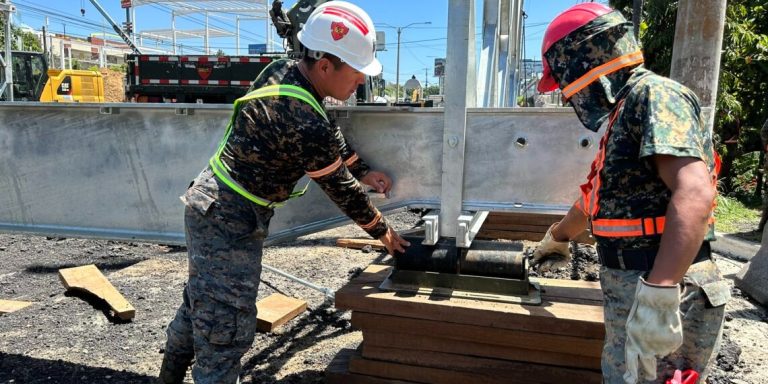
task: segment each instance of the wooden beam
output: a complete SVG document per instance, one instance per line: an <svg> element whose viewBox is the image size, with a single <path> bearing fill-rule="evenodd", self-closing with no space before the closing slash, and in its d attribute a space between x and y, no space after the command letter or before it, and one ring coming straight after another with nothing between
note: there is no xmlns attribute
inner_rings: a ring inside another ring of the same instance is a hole
<svg viewBox="0 0 768 384"><path fill-rule="evenodd" d="M466 351L462 349L455 351L463 354L436 352L428 353L405 349L378 347L367 346L365 341L363 347L363 358L371 360L377 360L406 365L442 369L440 370L480 373L494 373L499 376L507 378L509 382L515 382L514 377L523 378L534 378L538 381L546 383L555 383L559 384L568 382L584 384L592 383L599 384L602 380L602 375L599 369L591 370L558 367L522 362L484 358L465 355Z"/></svg>
<svg viewBox="0 0 768 384"><path fill-rule="evenodd" d="M543 232L527 232L515 231L493 230L489 230L481 228L476 237L482 239L493 239L516 240L538 241L542 240L545 234L546 230Z"/></svg>
<svg viewBox="0 0 768 384"><path fill-rule="evenodd" d="M500 212L491 212L486 219L484 223L493 223L532 225L550 226L553 223L561 220L565 216L561 215L538 214L526 213Z"/></svg>
<svg viewBox="0 0 768 384"><path fill-rule="evenodd" d="M382 332L370 330L363 330L364 341L363 356L367 358L378 358L371 354L371 348L375 347L394 348L417 351L427 354L432 352L455 353L460 353L465 355L490 358L515 361L526 361L534 363L597 370L601 369L601 361L599 357L590 357L571 354L541 351L525 348L512 348L491 344L462 340L456 340L428 335L417 335L395 332Z"/></svg>
<svg viewBox="0 0 768 384"><path fill-rule="evenodd" d="M271 332L295 317L307 309L307 302L305 301L285 296L281 294L274 293L256 303L257 309L257 330L264 332Z"/></svg>
<svg viewBox="0 0 768 384"><path fill-rule="evenodd" d="M361 249L367 245L371 246L374 250L382 250L386 248L381 241L373 239L354 239L342 238L336 240L336 246L340 247L356 249Z"/></svg>
<svg viewBox="0 0 768 384"><path fill-rule="evenodd" d="M360 352L352 349L342 349L334 358L325 370L325 383L328 384L417 384L410 381L394 380L358 374L352 373L348 371L349 361L352 356L360 357Z"/></svg>
<svg viewBox="0 0 768 384"><path fill-rule="evenodd" d="M602 355L603 339L590 339L577 334L573 335L558 335L545 332L535 332L478 326L448 322L448 319L436 320L427 320L360 312L352 312L352 326L365 332L372 331L387 333L401 333L419 336L426 336L496 345L511 348L520 348L598 358Z"/></svg>
<svg viewBox="0 0 768 384"><path fill-rule="evenodd" d="M27 307L33 304L33 302L22 301L4 300L0 300L0 314L5 314L13 312Z"/></svg>
<svg viewBox="0 0 768 384"><path fill-rule="evenodd" d="M371 265L360 275L338 291L335 297L335 304L337 308L377 314L396 314L402 317L442 321L487 327L564 335L578 335L583 338L603 340L604 336L603 311L598 301L593 305L564 302L562 296L548 297L545 292L542 296L543 303L538 306L501 303L455 298L434 298L418 295L406 295L395 292L379 291L378 286L388 274L390 267L379 265ZM575 282L571 284L583 284L585 291L599 289L597 283L585 282Z"/></svg>
<svg viewBox="0 0 768 384"><path fill-rule="evenodd" d="M123 320L127 320L132 319L135 315L135 309L93 264L84 266L62 269L59 270L59 277L64 286L69 290L77 290L87 292L105 301L112 309L117 317Z"/></svg>

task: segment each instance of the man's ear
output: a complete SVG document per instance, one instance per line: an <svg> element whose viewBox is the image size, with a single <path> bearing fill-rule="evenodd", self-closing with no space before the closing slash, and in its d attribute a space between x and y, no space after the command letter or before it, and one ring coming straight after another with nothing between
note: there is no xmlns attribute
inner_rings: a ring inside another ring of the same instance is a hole
<svg viewBox="0 0 768 384"><path fill-rule="evenodd" d="M316 65L322 74L325 75L329 74L333 68L333 64L328 58L324 57L316 61Z"/></svg>

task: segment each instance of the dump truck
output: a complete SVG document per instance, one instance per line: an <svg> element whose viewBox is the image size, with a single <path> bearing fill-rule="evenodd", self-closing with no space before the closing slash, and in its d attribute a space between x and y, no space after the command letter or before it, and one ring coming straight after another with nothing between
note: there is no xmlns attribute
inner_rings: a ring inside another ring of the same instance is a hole
<svg viewBox="0 0 768 384"><path fill-rule="evenodd" d="M246 93L255 77L270 63L281 57L277 55L231 56L187 55L154 55L132 54L127 56L126 100L137 102L215 103L231 103Z"/></svg>

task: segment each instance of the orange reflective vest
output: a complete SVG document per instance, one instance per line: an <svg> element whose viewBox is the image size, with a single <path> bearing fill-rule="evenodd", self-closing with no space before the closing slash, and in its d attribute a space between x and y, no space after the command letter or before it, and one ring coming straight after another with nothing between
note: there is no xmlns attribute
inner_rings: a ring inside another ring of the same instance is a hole
<svg viewBox="0 0 768 384"><path fill-rule="evenodd" d="M634 237L660 235L664 232L665 222L665 216L642 218L594 218L599 209L599 190L601 186L600 172L602 171L605 162L607 141L619 112L622 108L624 103L623 98L617 105L611 114L608 125L599 145L598 153L592 163L587 182L580 186L581 195L575 206L588 216L592 223L592 234L596 236L609 237ZM715 166L711 173L711 182L714 189L717 184L717 176L720 170L721 164L720 156L713 150ZM713 201L708 224L714 225L714 211L717 202Z"/></svg>

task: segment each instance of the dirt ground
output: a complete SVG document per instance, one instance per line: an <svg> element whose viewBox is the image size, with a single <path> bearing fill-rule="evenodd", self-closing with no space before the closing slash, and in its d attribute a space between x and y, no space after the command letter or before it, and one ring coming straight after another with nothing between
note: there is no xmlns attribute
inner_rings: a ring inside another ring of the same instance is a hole
<svg viewBox="0 0 768 384"><path fill-rule="evenodd" d="M0 317L0 383L151 383L161 362L166 327L181 300L181 294L186 278L186 254L183 248L152 244L1 234L0 242L0 299L34 301L35 305ZM263 271L259 299L276 292L308 301L310 309L274 333L257 335L252 349L243 359L243 383L322 383L324 369L340 349L353 347L363 339L360 333L350 328L349 312L337 312L321 293L292 282L268 271ZM336 291L368 264L390 261L389 257L380 252L370 252L335 247L335 239L342 237L365 237L364 232L353 226L345 226L265 249L264 263ZM768 384L767 355L763 346L768 335L767 311L733 289L734 296L728 305L723 348L710 382L714 384ZM101 303L84 296L67 294L57 276L57 269L95 263L136 309L136 318L128 322L115 321ZM594 280L598 278L595 254L587 247L580 246L573 264L559 273L558 277ZM419 216L406 210L388 216L399 230L416 227ZM718 264L727 276L732 276L741 268L739 262L719 257ZM536 243L525 242L529 254Z"/></svg>
<svg viewBox="0 0 768 384"><path fill-rule="evenodd" d="M125 80L125 73L120 71L115 71L108 68L101 68L100 71L103 77L105 92L105 102L123 102L125 98L124 84Z"/></svg>

